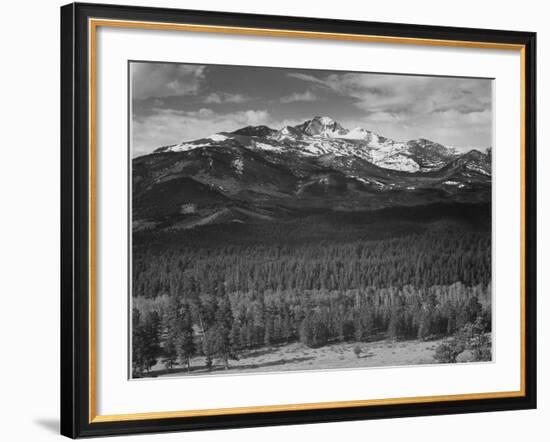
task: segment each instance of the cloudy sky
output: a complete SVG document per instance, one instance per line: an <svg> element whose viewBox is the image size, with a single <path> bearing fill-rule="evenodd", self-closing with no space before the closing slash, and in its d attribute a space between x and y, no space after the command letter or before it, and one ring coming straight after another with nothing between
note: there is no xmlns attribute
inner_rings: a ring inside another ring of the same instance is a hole
<svg viewBox="0 0 550 442"><path fill-rule="evenodd" d="M423 137L440 143L461 147L489 147L492 143L492 80L362 73L353 72L231 66L131 62L132 98L132 137L133 157L146 154L161 146L204 137L220 131L231 131L247 125L267 125L276 129L300 123L317 115L326 115L341 123L345 128L362 127L399 141Z"/></svg>

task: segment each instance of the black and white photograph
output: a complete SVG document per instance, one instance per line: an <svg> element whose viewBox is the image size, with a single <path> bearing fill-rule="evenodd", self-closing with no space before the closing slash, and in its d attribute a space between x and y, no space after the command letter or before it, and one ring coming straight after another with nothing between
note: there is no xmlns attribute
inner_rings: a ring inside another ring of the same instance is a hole
<svg viewBox="0 0 550 442"><path fill-rule="evenodd" d="M129 373L130 378L175 377L404 366L424 364L456 364L492 362L492 207L493 79L266 67L129 61L129 199L131 231L129 308L131 333Z"/></svg>

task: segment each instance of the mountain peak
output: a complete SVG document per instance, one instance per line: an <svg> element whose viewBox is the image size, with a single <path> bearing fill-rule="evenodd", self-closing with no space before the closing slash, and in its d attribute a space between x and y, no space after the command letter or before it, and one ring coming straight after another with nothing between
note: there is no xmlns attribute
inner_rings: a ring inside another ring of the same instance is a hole
<svg viewBox="0 0 550 442"><path fill-rule="evenodd" d="M333 119L327 116L315 116L313 119L313 120L318 121L322 124L326 126L332 125L336 123Z"/></svg>
<svg viewBox="0 0 550 442"><path fill-rule="evenodd" d="M347 130L342 127L338 122L327 116L315 116L314 118L294 127L307 135L334 138L347 133Z"/></svg>
<svg viewBox="0 0 550 442"><path fill-rule="evenodd" d="M488 155L485 153L484 153L477 149L472 149L464 154L463 153L463 157L471 158L476 160L481 159L485 159Z"/></svg>
<svg viewBox="0 0 550 442"><path fill-rule="evenodd" d="M234 131L232 134L239 135L250 136L265 137L274 133L277 132L276 130L264 125L257 126L247 126L240 129Z"/></svg>

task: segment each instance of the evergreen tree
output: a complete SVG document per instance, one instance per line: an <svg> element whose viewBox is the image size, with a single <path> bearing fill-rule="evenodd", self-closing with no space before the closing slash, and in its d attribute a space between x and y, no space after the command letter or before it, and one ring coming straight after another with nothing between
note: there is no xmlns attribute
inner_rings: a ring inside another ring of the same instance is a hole
<svg viewBox="0 0 550 442"><path fill-rule="evenodd" d="M141 323L141 314L138 309L134 308L132 314L132 368L133 376L137 377L141 375L145 368L146 338Z"/></svg>
<svg viewBox="0 0 550 442"><path fill-rule="evenodd" d="M223 296L220 300L216 314L215 323L211 336L213 351L216 356L222 359L225 369L229 369L229 359L237 359L231 339L233 324L234 320L228 296Z"/></svg>
<svg viewBox="0 0 550 442"><path fill-rule="evenodd" d="M176 343L173 337L167 334L164 342L163 349L163 353L162 351L163 357L162 362L165 366L167 370L171 370L177 362L178 356L177 352Z"/></svg>
<svg viewBox="0 0 550 442"><path fill-rule="evenodd" d="M164 328L165 330L163 346L163 362L167 370L170 370L177 362L178 356L176 343L178 338L179 304L179 299L175 296L170 296L169 301L168 310L164 318Z"/></svg>
<svg viewBox="0 0 550 442"><path fill-rule="evenodd" d="M153 311L146 314L144 320L141 320L140 312L134 309L133 313L132 336L132 357L133 373L137 376L141 376L144 371L150 371L151 367L156 364L156 358L160 349L160 340L159 336L160 320L158 313Z"/></svg>
<svg viewBox="0 0 550 442"><path fill-rule="evenodd" d="M179 318L177 330L176 349L178 357L182 362L186 364L188 373L190 372L190 360L195 353L196 350L194 338L193 324L189 305L185 302L183 302L179 310Z"/></svg>

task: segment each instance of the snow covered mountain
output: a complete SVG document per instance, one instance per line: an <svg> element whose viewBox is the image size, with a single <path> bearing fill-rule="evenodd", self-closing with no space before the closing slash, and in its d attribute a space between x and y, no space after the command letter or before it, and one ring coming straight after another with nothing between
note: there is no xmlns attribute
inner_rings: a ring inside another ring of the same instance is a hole
<svg viewBox="0 0 550 442"><path fill-rule="evenodd" d="M132 204L135 229L187 229L203 225L233 222L250 223L286 219L308 210L320 211L359 212L386 208L419 206L443 203L485 203L491 200L491 151L472 150L463 154L454 149L423 138L404 142L394 141L363 128L347 129L328 117L315 117L296 126L288 126L278 130L265 126L248 126L232 132L221 132L208 137L159 148L154 153L132 159Z"/></svg>
<svg viewBox="0 0 550 442"><path fill-rule="evenodd" d="M224 132L205 138L191 141L185 141L176 145L159 148L156 152L181 152L203 147L215 147L229 140L235 140L247 148L254 150L264 150L285 153L291 152L306 156L320 156L330 154L359 157L383 168L401 171L413 172L434 170L443 166L449 161L459 155L457 150L425 139L412 140L405 142L395 141L363 128L346 129L339 123L326 116L317 116L296 126L287 126L279 130L272 129L266 126L246 127L230 133Z"/></svg>

